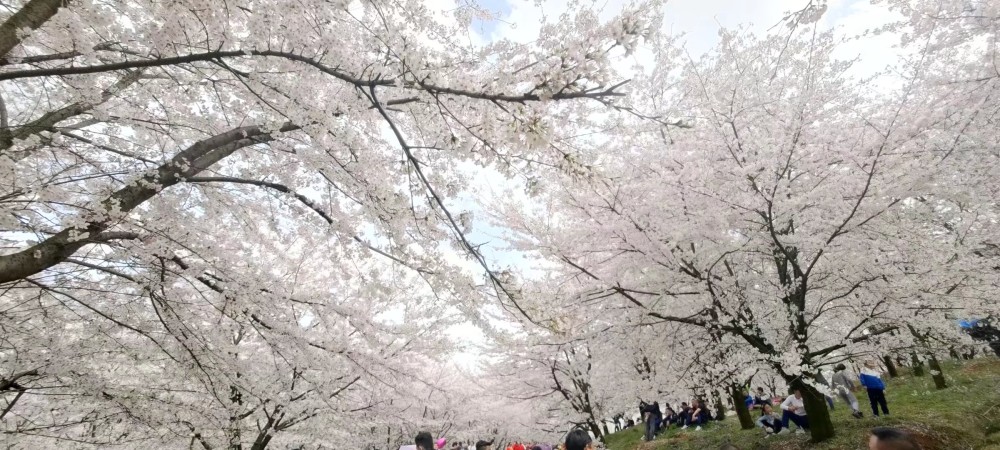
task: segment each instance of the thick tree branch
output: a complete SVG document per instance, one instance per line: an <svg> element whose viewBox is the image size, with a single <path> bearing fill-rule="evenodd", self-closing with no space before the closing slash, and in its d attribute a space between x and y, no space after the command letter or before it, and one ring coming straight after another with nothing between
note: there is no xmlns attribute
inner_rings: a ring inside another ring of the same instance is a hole
<svg viewBox="0 0 1000 450"><path fill-rule="evenodd" d="M112 194L101 203L106 212L116 211L120 214L127 213L155 196L161 191L201 172L241 148L273 140L272 135L257 125L237 128L197 142L179 153L152 173L130 183ZM88 237L95 236L100 239L103 233L116 224L116 219L106 216L89 220L85 226L67 228L41 242L16 253L0 256L0 283L15 281L40 272L61 262L89 243ZM284 132L295 130L297 126L286 124L278 130Z"/></svg>
<svg viewBox="0 0 1000 450"><path fill-rule="evenodd" d="M38 376L39 372L37 368L36 369L32 369L14 373L8 378L0 378L0 392L15 389L22 389L17 381L22 378L30 376Z"/></svg>
<svg viewBox="0 0 1000 450"><path fill-rule="evenodd" d="M76 102L58 109L48 112L37 119L21 126L5 131L0 140L0 152L7 149L12 145L14 140L21 140L43 131L53 131L53 127L60 122L67 119L84 113L105 102L117 93L138 81L141 71L134 71L125 75L114 84L103 91L99 100L95 102ZM30 154L29 151L10 156L16 161L22 159Z"/></svg>
<svg viewBox="0 0 1000 450"><path fill-rule="evenodd" d="M256 56L282 58L306 64L336 78L360 88L369 88L375 86L392 86L410 88L423 90L433 95L443 94L490 101L519 103L539 101L543 100L542 96L530 92L517 94L493 93L463 90L419 82L398 81L391 79L364 80L331 67L316 59L295 53L271 50L222 50L178 56L136 60L86 66L72 66L52 68L19 70L0 73L0 81L27 78L75 75L107 72L148 67L160 67L199 62L216 62L222 59ZM555 94L549 99L557 100L582 99L586 98L595 99L625 95L616 91L625 81L608 88ZM400 103L408 103L415 100L406 99ZM394 104L391 100L384 105Z"/></svg>
<svg viewBox="0 0 1000 450"><path fill-rule="evenodd" d="M17 393L13 399L9 401L6 407L0 414L0 420L2 420L18 401L22 396L27 389L17 389Z"/></svg>
<svg viewBox="0 0 1000 450"><path fill-rule="evenodd" d="M856 343L864 341L876 336L894 331L899 328L896 326L890 326L865 335L852 338L850 338L850 343ZM812 358L824 356L832 352L846 347L849 343L842 343L830 346L823 349L808 353L806 357Z"/></svg>
<svg viewBox="0 0 1000 450"><path fill-rule="evenodd" d="M224 58L234 58L254 56L271 57L277 57L304 63L313 67L327 74L356 86L366 86L374 83L378 85L393 85L392 81L385 80L372 82L359 79L328 66L312 58L293 53L270 50L230 50L226 51L216 51L178 56L126 61L86 66L73 66L52 68L19 70L0 73L0 81L26 78L60 76L99 73L147 67L163 67L196 62L217 61Z"/></svg>
<svg viewBox="0 0 1000 450"><path fill-rule="evenodd" d="M58 12L59 8L63 5L65 0L30 0L19 10L0 25L0 57L6 57L10 51L21 43L23 30L33 30L38 28Z"/></svg>

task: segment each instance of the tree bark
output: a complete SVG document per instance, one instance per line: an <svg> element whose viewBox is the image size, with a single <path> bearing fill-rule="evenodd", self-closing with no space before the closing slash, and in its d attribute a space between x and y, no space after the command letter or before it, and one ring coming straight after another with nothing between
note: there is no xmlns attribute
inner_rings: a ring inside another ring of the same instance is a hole
<svg viewBox="0 0 1000 450"><path fill-rule="evenodd" d="M930 368L931 375L937 389L943 389L947 388L947 384L940 364L935 355L931 354L929 358L928 364Z"/></svg>
<svg viewBox="0 0 1000 450"><path fill-rule="evenodd" d="M755 429L755 424L749 409L746 404L744 396L741 387L735 385L731 385L729 390L738 419L740 423L741 429L746 430Z"/></svg>
<svg viewBox="0 0 1000 450"><path fill-rule="evenodd" d="M605 436L602 432L600 427L592 418L588 418L587 423L590 430L594 435L600 443L605 443Z"/></svg>
<svg viewBox="0 0 1000 450"><path fill-rule="evenodd" d="M885 354L882 358L883 362L885 365L888 373L891 378L899 377L899 374L897 368L891 357Z"/></svg>
<svg viewBox="0 0 1000 450"><path fill-rule="evenodd" d="M6 128L0 131L0 154L12 146L14 140L22 140L44 131L52 131L57 124L70 118L78 116L109 100L115 95L138 81L142 71L131 71L121 78L113 85L103 91L99 100L95 102L80 101L46 113L32 121L16 127L16 132ZM7 155L16 162L34 153L29 150Z"/></svg>
<svg viewBox="0 0 1000 450"><path fill-rule="evenodd" d="M127 213L155 196L161 191L201 172L241 148L271 140L272 136L256 125L234 129L195 143L158 168L156 172L129 184L110 195L101 203L106 211L119 210L121 214ZM0 284L22 279L40 272L64 261L85 245L93 242L96 237L116 224L112 217L88 221L85 227L69 227L37 244L16 253L0 256ZM285 125L279 131L289 131L299 128L292 125Z"/></svg>
<svg viewBox="0 0 1000 450"><path fill-rule="evenodd" d="M718 421L724 421L727 411L723 401L722 397L718 391L713 391L712 394L714 398L715 406L717 413L715 419Z"/></svg>
<svg viewBox="0 0 1000 450"><path fill-rule="evenodd" d="M917 377L921 377L925 375L924 367L922 360L921 362L915 352L911 354L911 362L912 366L911 369L913 375Z"/></svg>
<svg viewBox="0 0 1000 450"><path fill-rule="evenodd" d="M24 29L35 30L55 15L63 4L65 0L31 0L13 15L0 25L0 58L6 58L9 52L22 42L19 32Z"/></svg>
<svg viewBox="0 0 1000 450"><path fill-rule="evenodd" d="M829 412L826 400L825 395L813 387L803 382L801 378L795 378L788 383L794 388L801 391L805 408L807 413L812 442L816 443L824 441L831 438L835 435L834 427Z"/></svg>

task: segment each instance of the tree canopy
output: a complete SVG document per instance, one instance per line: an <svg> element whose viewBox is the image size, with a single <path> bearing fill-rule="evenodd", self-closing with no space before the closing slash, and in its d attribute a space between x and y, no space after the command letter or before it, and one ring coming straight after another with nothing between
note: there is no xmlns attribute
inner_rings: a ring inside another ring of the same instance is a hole
<svg viewBox="0 0 1000 450"><path fill-rule="evenodd" d="M703 56L691 55L663 29L661 2L635 3L614 13L575 3L526 43L469 39L469 25L492 14L472 1L441 7L427 2L203 0L156 2L31 0L9 3L0 14L0 430L16 445L146 448L397 448L421 429L461 439L556 439L572 424L603 436L603 422L648 398L734 395L751 380L769 376L809 392L806 409L822 423L821 370L842 361L879 358L891 348L928 359L973 342L953 324L959 318L996 316L998 178L996 34L997 2L879 1L900 20L875 32L899 40L899 59L875 74L856 74L854 60L842 58L843 36L820 25L826 3L810 2L767 33L722 28L719 45ZM498 241L530 257L532 268L500 265L482 228L501 230ZM484 334L479 367L461 367L454 359L469 346L454 330L472 326ZM487 180L500 180L495 197L474 195ZM812 430L817 441L834 433L820 426Z"/></svg>

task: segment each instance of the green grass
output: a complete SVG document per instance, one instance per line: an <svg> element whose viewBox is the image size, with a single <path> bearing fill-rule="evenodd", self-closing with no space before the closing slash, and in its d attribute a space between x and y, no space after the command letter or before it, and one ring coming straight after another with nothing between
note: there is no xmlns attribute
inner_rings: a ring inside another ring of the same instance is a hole
<svg viewBox="0 0 1000 450"><path fill-rule="evenodd" d="M955 363L945 364L943 369L949 385L948 389L936 390L929 374L923 377L902 376L888 381L886 393L892 417L877 420L871 417L867 396L864 392L856 393L866 418L860 420L851 418L847 406L838 398L835 410L831 412L837 434L833 439L817 444L810 443L807 435L786 434L765 439L762 430L740 430L736 416L728 416L724 422L714 422L700 431L681 431L672 429L648 444L641 440L642 433L639 427L610 435L606 444L610 450L714 450L725 443L731 443L743 450L854 449L867 449L867 431L876 426L895 426L907 428L925 437L926 450L1000 450L1000 359L984 358L962 364ZM752 412L754 419L759 416Z"/></svg>

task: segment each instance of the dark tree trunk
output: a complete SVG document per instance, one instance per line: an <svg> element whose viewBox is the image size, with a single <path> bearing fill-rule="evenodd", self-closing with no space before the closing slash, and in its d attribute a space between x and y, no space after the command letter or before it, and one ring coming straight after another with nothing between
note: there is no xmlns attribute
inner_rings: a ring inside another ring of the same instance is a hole
<svg viewBox="0 0 1000 450"><path fill-rule="evenodd" d="M924 362L920 361L916 353L911 353L912 374L915 376L920 377L924 376L925 374L923 363Z"/></svg>
<svg viewBox="0 0 1000 450"><path fill-rule="evenodd" d="M727 410L720 394L718 391L713 391L712 396L713 394L715 404L716 414L715 420L719 421L723 421L725 418Z"/></svg>
<svg viewBox="0 0 1000 450"><path fill-rule="evenodd" d="M943 389L947 388L947 384L940 364L935 355L931 354L929 358L928 365L929 365L932 377L933 380L937 389Z"/></svg>
<svg viewBox="0 0 1000 450"><path fill-rule="evenodd" d="M755 429L755 423L747 406L741 388L734 385L730 387L730 394L742 430Z"/></svg>
<svg viewBox="0 0 1000 450"><path fill-rule="evenodd" d="M886 355L882 358L887 370L889 376L893 378L898 377L899 375L897 368L891 357Z"/></svg>
<svg viewBox="0 0 1000 450"><path fill-rule="evenodd" d="M601 443L605 443L605 435L600 431L602 431L599 425L589 418L587 424L591 431L594 435Z"/></svg>
<svg viewBox="0 0 1000 450"><path fill-rule="evenodd" d="M795 378L789 383L793 388L801 391L805 408L807 413L812 442L816 443L824 441L833 437L835 433L826 400L825 395L813 387L805 383L799 378Z"/></svg>

